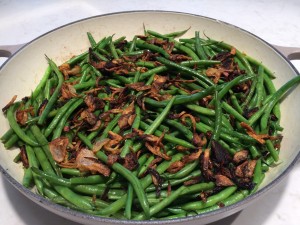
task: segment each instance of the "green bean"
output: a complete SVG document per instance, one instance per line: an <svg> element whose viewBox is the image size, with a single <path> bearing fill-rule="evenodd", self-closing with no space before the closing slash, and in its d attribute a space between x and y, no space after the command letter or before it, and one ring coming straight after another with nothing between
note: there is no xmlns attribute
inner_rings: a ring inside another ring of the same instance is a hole
<svg viewBox="0 0 300 225"><path fill-rule="evenodd" d="M221 106L220 101L222 97L223 96L219 96L219 94L216 90L215 95L215 104L214 102L215 108L215 122L213 134L211 140L219 141L220 134L222 127L222 110Z"/></svg>
<svg viewBox="0 0 300 225"><path fill-rule="evenodd" d="M21 162L21 152L20 152L14 157L13 161L14 163L18 163Z"/></svg>
<svg viewBox="0 0 300 225"><path fill-rule="evenodd" d="M161 72L167 71L167 67L165 66L161 66L154 68L143 73L141 73L140 78L140 80L144 80L144 79L149 77L154 74L156 74L163 73Z"/></svg>
<svg viewBox="0 0 300 225"><path fill-rule="evenodd" d="M248 191L247 190L243 190L243 191L238 192L221 201L222 205L227 206L231 205L242 200L248 195ZM198 210L195 210L196 215L197 214L200 214L216 210L220 208L222 206L216 205L212 206L210 206L210 207ZM189 216L192 214L189 214L185 216ZM192 215L194 214L193 212Z"/></svg>
<svg viewBox="0 0 300 225"><path fill-rule="evenodd" d="M17 134L13 134L6 142L2 142L4 143L4 147L7 149L10 149L15 146L15 145L18 141L19 140L19 136Z"/></svg>
<svg viewBox="0 0 300 225"><path fill-rule="evenodd" d="M258 75L256 88L257 92L257 100L255 105L256 107L260 107L263 100L263 96L264 82L263 84L264 80L263 76L264 70L265 69L261 66L260 66L258 71Z"/></svg>
<svg viewBox="0 0 300 225"><path fill-rule="evenodd" d="M87 67L83 72L79 82L79 84L83 83L87 80L89 80L87 78L91 70L91 67Z"/></svg>
<svg viewBox="0 0 300 225"><path fill-rule="evenodd" d="M28 118L28 121L27 119L26 124L29 124L37 122L39 118L39 116L37 116L33 118ZM56 109L54 109L48 114L48 118L52 118L53 117L57 114L58 110Z"/></svg>
<svg viewBox="0 0 300 225"><path fill-rule="evenodd" d="M179 179L187 176L197 167L199 162L197 161L199 160L195 160L195 161L188 164L183 168L177 172L173 174L166 174L162 177L169 179Z"/></svg>
<svg viewBox="0 0 300 225"><path fill-rule="evenodd" d="M187 32L190 28L188 28L188 29L180 31L177 31L166 34L161 34L155 31L149 30L148 30L145 32L155 37L157 37L165 39L177 37L181 36Z"/></svg>
<svg viewBox="0 0 300 225"><path fill-rule="evenodd" d="M90 32L87 32L87 34L91 47L94 48L97 44L95 40Z"/></svg>
<svg viewBox="0 0 300 225"><path fill-rule="evenodd" d="M78 131L77 135L84 144L90 149L94 148L93 147L93 144L91 142L83 133L79 132Z"/></svg>
<svg viewBox="0 0 300 225"><path fill-rule="evenodd" d="M274 129L274 134L278 131L283 131L284 128L279 125L278 121L275 122L271 121L270 122L270 128Z"/></svg>
<svg viewBox="0 0 300 225"><path fill-rule="evenodd" d="M164 49L158 46L151 44L148 43L142 40L138 39L136 41L136 46L139 48L153 50L151 51L157 52L164 56L165 58L169 58L170 56Z"/></svg>
<svg viewBox="0 0 300 225"><path fill-rule="evenodd" d="M118 122L118 121L121 116L121 114L117 114L110 122L103 131L101 136L98 138L96 139L100 141L106 138L108 134L108 132L114 128Z"/></svg>
<svg viewBox="0 0 300 225"><path fill-rule="evenodd" d="M51 200L65 201L65 199L61 196L54 190L50 187L45 186L44 188L43 186L43 192L44 192L46 197L47 197Z"/></svg>
<svg viewBox="0 0 300 225"><path fill-rule="evenodd" d="M113 41L114 45L116 45L120 43L126 39L126 36L122 36L118 38Z"/></svg>
<svg viewBox="0 0 300 225"><path fill-rule="evenodd" d="M97 84L96 83L94 80L89 80L91 81L88 81L80 83L73 85L73 87L77 90L88 88L93 87Z"/></svg>
<svg viewBox="0 0 300 225"><path fill-rule="evenodd" d="M57 175L61 176L61 173L58 166L54 160L50 151L47 139L46 138L41 131L37 125L32 125L30 128L31 131L33 135L37 141L40 145L48 159L50 163L55 171Z"/></svg>
<svg viewBox="0 0 300 225"><path fill-rule="evenodd" d="M77 99L74 98L69 101L62 107L61 108L57 113L50 123L46 129L44 133L45 137L48 137L55 128L55 127L58 123L59 121L66 112L70 106L74 104L74 103Z"/></svg>
<svg viewBox="0 0 300 225"><path fill-rule="evenodd" d="M268 157L262 158L262 170L263 172L267 172L268 171L270 167L276 166L275 161L271 154L270 155L266 156Z"/></svg>
<svg viewBox="0 0 300 225"><path fill-rule="evenodd" d="M46 100L50 99L51 95L51 89L52 89L54 85L53 82L54 84L54 80L53 78L48 80L47 81L45 85L45 89L44 93L45 99L48 99Z"/></svg>
<svg viewBox="0 0 300 225"><path fill-rule="evenodd" d="M88 196L84 196L82 197L90 201L92 205L93 204L95 207L100 208L104 208L108 206L109 205L108 203L104 201L99 199L94 199L92 196L92 198Z"/></svg>
<svg viewBox="0 0 300 225"><path fill-rule="evenodd" d="M222 127L221 129L222 133L224 133L232 136L233 137L239 138L242 141L248 142L250 143L254 143L258 141L256 140L248 135L247 135L243 133L241 133L237 131L231 130L227 128Z"/></svg>
<svg viewBox="0 0 300 225"><path fill-rule="evenodd" d="M90 66L90 67L92 71L91 71L92 73L93 71L94 75L95 73L98 78L102 78L103 76L101 72L94 67L92 66ZM108 61L108 59L102 57L103 62L104 61Z"/></svg>
<svg viewBox="0 0 300 225"><path fill-rule="evenodd" d="M131 219L132 215L132 210L133 196L134 192L133 194L133 188L131 184L128 185L127 194L127 198L125 208L125 213L124 213L126 218L129 219ZM148 200L149 202L149 199Z"/></svg>
<svg viewBox="0 0 300 225"><path fill-rule="evenodd" d="M64 79L62 74L59 70L55 63L50 59L48 57L48 61L49 65L53 71L54 71L58 78L58 83L55 90L49 100L38 121L38 125L39 123L40 125L44 123L49 113L52 109L58 97L62 84Z"/></svg>
<svg viewBox="0 0 300 225"><path fill-rule="evenodd" d="M162 57L157 57L156 59L160 62L167 66L169 66L173 68L175 68L184 72L191 75L192 76L194 76L207 84L206 88L207 87L215 84L208 78L208 77L201 74L197 72L197 71L181 65L179 65L169 60Z"/></svg>
<svg viewBox="0 0 300 225"><path fill-rule="evenodd" d="M243 110L239 103L237 98L233 92L231 91L229 91L230 95L230 98L232 105L237 112L241 114L243 114Z"/></svg>
<svg viewBox="0 0 300 225"><path fill-rule="evenodd" d="M236 150L230 147L225 141L221 140L219 140L218 143L226 150L233 156L236 152Z"/></svg>
<svg viewBox="0 0 300 225"><path fill-rule="evenodd" d="M66 187L70 187L72 186L70 181L67 179L55 176L56 175L49 174L45 172L41 171L35 167L32 167L32 172L36 174L44 179L45 179L56 185L64 186Z"/></svg>
<svg viewBox="0 0 300 225"><path fill-rule="evenodd" d="M131 53L135 50L136 46L136 44L137 36L135 35L132 40L129 48L128 52Z"/></svg>
<svg viewBox="0 0 300 225"><path fill-rule="evenodd" d="M76 109L78 107L83 103L83 99L77 99L76 102L74 102L72 106L68 108L68 109L64 115L60 120L58 124L53 132L52 139L53 140L59 137L60 137L61 134L64 126L65 125L67 120L70 116Z"/></svg>
<svg viewBox="0 0 300 225"><path fill-rule="evenodd" d="M44 87L49 77L50 76L53 69L52 70L51 66L48 66L41 80L35 89L32 93L31 98L34 99L39 95L41 91Z"/></svg>
<svg viewBox="0 0 300 225"><path fill-rule="evenodd" d="M255 159L261 156L261 154L256 147L252 145L252 146L249 147L250 152L253 159Z"/></svg>
<svg viewBox="0 0 300 225"><path fill-rule="evenodd" d="M184 30L177 31L165 34L164 35L164 36L169 37L178 37L184 35L190 28L190 27Z"/></svg>
<svg viewBox="0 0 300 225"><path fill-rule="evenodd" d="M123 76L115 75L114 77L122 83L125 84L130 84L133 82L129 79L131 78L127 78Z"/></svg>
<svg viewBox="0 0 300 225"><path fill-rule="evenodd" d="M145 67L149 69L153 69L156 68L156 64L154 62L144 61L141 60L137 62L136 61L135 65L141 67ZM140 53L143 54L143 51Z"/></svg>
<svg viewBox="0 0 300 225"><path fill-rule="evenodd" d="M90 202L86 199L77 194L68 188L61 186L55 186L55 190L67 200L73 204L81 209L90 209L92 210L94 208Z"/></svg>
<svg viewBox="0 0 300 225"><path fill-rule="evenodd" d="M186 210L190 210L192 211L201 209L206 208L212 206L221 201L224 200L234 193L237 189L236 185L231 187L228 187L218 193L207 198L207 199L205 202L201 201L190 202L183 205L182 204L182 209Z"/></svg>
<svg viewBox="0 0 300 225"><path fill-rule="evenodd" d="M79 170L71 168L61 168L61 173L64 174L74 176L81 176L82 174L83 173L79 171Z"/></svg>
<svg viewBox="0 0 300 225"><path fill-rule="evenodd" d="M189 141L192 141L193 137L193 135L192 131L182 124L174 120L167 119L165 122L169 125L172 126L182 133Z"/></svg>
<svg viewBox="0 0 300 225"><path fill-rule="evenodd" d="M249 123L247 119L245 118L231 106L227 103L226 102L222 102L222 108L230 114L234 116L238 121L242 122Z"/></svg>
<svg viewBox="0 0 300 225"><path fill-rule="evenodd" d="M87 213L94 215L97 211L95 209L91 210L81 208L75 205L64 198L57 193L57 195L56 197L52 197L49 190L51 189L45 189L44 187L44 191L50 196L48 198L55 203L60 204L68 208L79 211ZM93 201L92 204L94 204ZM90 200L89 198L88 200Z"/></svg>
<svg viewBox="0 0 300 225"><path fill-rule="evenodd" d="M121 196L125 194L126 193L124 190L118 189L112 189L110 188L107 192L106 189L107 186L94 185L93 185L84 184L78 185L70 186L73 188L70 188L78 193L80 193L88 195L93 195L102 196L103 194L107 194L109 199L115 200L113 199L119 199L119 196Z"/></svg>
<svg viewBox="0 0 300 225"><path fill-rule="evenodd" d="M24 171L24 175L22 181L22 185L27 188L29 188L31 186L33 179L32 171L31 168L25 168Z"/></svg>
<svg viewBox="0 0 300 225"><path fill-rule="evenodd" d="M144 164L140 166L137 176L139 177L143 176L146 171L147 170L149 166L155 158L155 157L156 156L153 155L149 156L147 160Z"/></svg>
<svg viewBox="0 0 300 225"><path fill-rule="evenodd" d="M160 125L159 125L157 129L162 132L169 132L170 130L171 129L167 126L163 124L162 124ZM151 124L155 121L149 118L148 117L145 121L146 123ZM154 120L156 116L154 115L152 115L152 116ZM159 112L161 112L160 110Z"/></svg>
<svg viewBox="0 0 300 225"><path fill-rule="evenodd" d="M119 56L117 52L114 44L112 40L112 37L109 37L109 44L108 45L111 53L114 59L119 59Z"/></svg>
<svg viewBox="0 0 300 225"><path fill-rule="evenodd" d="M164 35L152 30L146 30L146 33L152 36L164 39L168 40L170 38L168 37L165 35Z"/></svg>
<svg viewBox="0 0 300 225"><path fill-rule="evenodd" d="M40 147L33 147L33 150L39 163L40 163L40 165L43 171L49 174L54 175L55 175L55 173L53 169L44 152Z"/></svg>
<svg viewBox="0 0 300 225"><path fill-rule="evenodd" d="M70 182L72 185L85 184L95 184L104 183L105 180L103 176L97 175L90 175L92 176L82 177L74 177L70 178Z"/></svg>
<svg viewBox="0 0 300 225"><path fill-rule="evenodd" d="M177 95L173 104L176 105L177 105L194 102L199 100L209 95L215 91L215 87L213 86L197 93L189 95ZM154 100L149 98L145 98L145 102L155 107L165 107L169 102L169 100L159 101Z"/></svg>
<svg viewBox="0 0 300 225"><path fill-rule="evenodd" d="M269 76L267 76L264 72L263 74L264 82L264 86L265 86L269 93L270 94L272 94L276 92L275 86L274 85L272 81ZM279 121L281 116L280 110L279 103L278 103L274 106L273 111L274 115L278 118Z"/></svg>
<svg viewBox="0 0 300 225"><path fill-rule="evenodd" d="M14 133L14 130L11 128L9 129L1 136L0 140L4 143L8 141Z"/></svg>
<svg viewBox="0 0 300 225"><path fill-rule="evenodd" d="M273 142L272 144L271 140L266 140L266 144L267 150L268 150L275 161L276 163L279 159L278 153L274 147Z"/></svg>
<svg viewBox="0 0 300 225"><path fill-rule="evenodd" d="M203 191L212 190L215 186L216 185L212 182L202 182L204 183L200 183L189 186L186 186L182 193L183 196L189 194L199 193L199 192Z"/></svg>
<svg viewBox="0 0 300 225"><path fill-rule="evenodd" d="M71 65L73 65L79 62L79 61L81 62L85 61L83 60L86 59L88 55L88 52L84 52L80 54L74 57L73 57L66 62L67 63Z"/></svg>
<svg viewBox="0 0 300 225"><path fill-rule="evenodd" d="M251 193L254 193L258 188L258 186L262 180L263 175L262 170L262 163L261 159L258 159L256 162L255 168L254 171L253 179L252 181L255 185L254 189L251 190Z"/></svg>
<svg viewBox="0 0 300 225"><path fill-rule="evenodd" d="M199 33L199 31L196 31L195 34L195 47L197 54L199 57L199 58L207 60L205 59L208 59L204 51L203 47L200 42Z"/></svg>
<svg viewBox="0 0 300 225"><path fill-rule="evenodd" d="M170 217L174 216L175 219L176 217L176 215L180 215L187 214L187 212L185 210L177 208L171 208L169 207L165 209L167 210L167 211L173 214L175 214ZM162 217L165 218L167 216L168 218L170 214L166 215L166 216L163 215ZM160 214L159 217L161 217L161 216Z"/></svg>
<svg viewBox="0 0 300 225"><path fill-rule="evenodd" d="M110 86L118 88L122 88L123 87L110 81L106 81L106 84Z"/></svg>
<svg viewBox="0 0 300 225"><path fill-rule="evenodd" d="M205 54L210 58L213 58L214 53L213 53L212 49L211 49L207 46L203 45L203 49Z"/></svg>
<svg viewBox="0 0 300 225"><path fill-rule="evenodd" d="M18 108L20 103L16 103L10 107L7 111L7 118L10 126L14 131L18 137L26 143L32 146L38 146L39 144L34 140L26 135L26 134L16 121L15 116L14 114L17 109Z"/></svg>
<svg viewBox="0 0 300 225"><path fill-rule="evenodd" d="M110 185L115 182L116 178L117 180L118 174L114 171L112 171L106 183L106 185Z"/></svg>
<svg viewBox="0 0 300 225"><path fill-rule="evenodd" d="M207 66L211 65L220 64L220 61L216 60L186 60L188 61L184 61L180 63L180 65L187 66L187 67L200 66Z"/></svg>
<svg viewBox="0 0 300 225"><path fill-rule="evenodd" d="M176 98L174 96L168 103L162 112L155 120L147 129L144 133L146 134L150 134L154 133L157 128L163 121L166 117L171 109Z"/></svg>
<svg viewBox="0 0 300 225"><path fill-rule="evenodd" d="M211 109L197 105L193 104L186 104L185 107L195 112L205 115L209 116L213 116L215 115L215 111Z"/></svg>
<svg viewBox="0 0 300 225"><path fill-rule="evenodd" d="M34 167L38 168L39 167L39 163L34 152L33 148L31 146L27 145L26 144L25 149L27 156L30 168ZM39 194L43 195L43 186L44 186L42 181L35 175L37 174L32 174L34 182L39 193Z"/></svg>

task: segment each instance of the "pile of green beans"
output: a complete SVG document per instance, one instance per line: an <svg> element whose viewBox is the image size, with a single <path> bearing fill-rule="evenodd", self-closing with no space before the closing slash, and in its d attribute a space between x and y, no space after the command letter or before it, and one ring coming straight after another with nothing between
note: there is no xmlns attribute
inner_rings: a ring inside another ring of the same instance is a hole
<svg viewBox="0 0 300 225"><path fill-rule="evenodd" d="M274 77L267 67L226 43L200 37L198 30L192 38L179 38L188 30L165 34L146 29L144 35L137 35L129 41L124 36L114 40L114 36L105 37L97 42L91 33L86 33L90 44L89 50L72 58L60 66L47 57L48 66L42 79L31 95L6 107L4 112L11 127L0 139L7 149L22 149L14 161L23 163L24 169L23 185L28 188L34 188L39 194L52 201L72 209L94 215L119 219L145 220L152 219L171 219L195 215L215 210L235 203L254 193L258 188L270 167L275 165L279 159L281 135L283 129L280 125L280 100L291 88L300 83L300 77L296 76L276 91L272 81ZM101 171L84 168L75 161L82 149L89 149L94 156L94 162L109 169L108 175ZM67 137L67 146L62 160L57 160L50 148L52 143ZM113 141L116 135L120 140L111 147L113 151L105 147L97 148L98 144ZM130 162L136 165L130 168L123 162L133 157ZM92 105L86 100L92 96ZM89 112L87 119L82 112ZM130 111L130 116L124 113Z"/></svg>

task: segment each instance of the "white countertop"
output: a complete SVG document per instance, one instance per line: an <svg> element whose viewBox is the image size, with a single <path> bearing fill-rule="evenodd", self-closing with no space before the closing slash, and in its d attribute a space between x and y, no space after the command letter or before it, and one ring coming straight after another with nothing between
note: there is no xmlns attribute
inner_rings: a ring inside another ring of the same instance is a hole
<svg viewBox="0 0 300 225"><path fill-rule="evenodd" d="M54 28L79 19L96 15L120 11L143 10L162 10L186 12L210 17L230 23L249 31L262 38L270 43L278 45L300 47L300 0L259 0L255 1L243 0L176 0L153 0L149 1L127 0L107 1L103 0L79 1L60 1L56 0L48 1L26 0L28 1L0 0L0 45L7 45L25 43ZM300 194L300 164L298 163L289 175L278 186L256 203L239 213L212 224L215 225L228 224L237 225L244 225L257 224L270 225L299 224ZM0 173L0 223L7 225L75 225L76 223L66 220L41 208L29 200L12 187ZM299 60L293 64L300 72L300 65ZM0 64L4 62L6 58L0 58Z"/></svg>

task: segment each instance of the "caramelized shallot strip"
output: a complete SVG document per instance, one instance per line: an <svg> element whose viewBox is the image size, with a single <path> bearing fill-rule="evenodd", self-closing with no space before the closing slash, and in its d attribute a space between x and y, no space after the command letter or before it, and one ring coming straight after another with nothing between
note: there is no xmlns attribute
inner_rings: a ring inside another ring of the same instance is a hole
<svg viewBox="0 0 300 225"><path fill-rule="evenodd" d="M99 161L92 151L89 150L84 148L80 150L76 158L76 167L81 171L88 171L94 173L99 173L107 177L108 176L109 176L111 171L110 171L109 167Z"/></svg>
<svg viewBox="0 0 300 225"><path fill-rule="evenodd" d="M2 108L2 112L6 112L6 111L15 101L17 97L17 95L14 95L10 101Z"/></svg>
<svg viewBox="0 0 300 225"><path fill-rule="evenodd" d="M265 142L264 138L265 139L268 139L269 137L269 135L267 134L256 134L256 133L252 127L246 123L245 122L241 122L240 125L245 129L246 129L247 134L256 140L261 144L264 144Z"/></svg>
<svg viewBox="0 0 300 225"><path fill-rule="evenodd" d="M53 140L49 143L49 148L53 158L56 162L60 163L64 161L67 154L67 148L69 143L69 139L66 137L60 137Z"/></svg>

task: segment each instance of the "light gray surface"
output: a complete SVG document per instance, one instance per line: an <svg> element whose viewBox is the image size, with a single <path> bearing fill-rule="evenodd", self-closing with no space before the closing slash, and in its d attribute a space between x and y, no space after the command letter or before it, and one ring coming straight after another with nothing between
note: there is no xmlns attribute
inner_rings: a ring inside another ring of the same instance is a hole
<svg viewBox="0 0 300 225"><path fill-rule="evenodd" d="M154 0L150 1L50 1L0 1L0 13L1 17L0 32L0 45L17 44L27 42L48 31L61 25L83 18L95 15L113 12L143 9L156 9L187 12L215 18L241 27L259 36L269 42L277 45L294 46L300 46L300 1L252 1L235 1L231 0L223 1L161 1ZM272 191L261 200L240 213L213 224L246 224L270 224L274 225L285 224L298 224L298 210L300 206L300 196L299 185L300 167L299 163L291 173L276 189ZM39 207L16 191L6 180L0 178L0 200L1 204L0 217L1 224L36 225L40 224L49 225L55 224L66 225L75 225L76 224L61 218ZM299 62L294 62L299 71L300 67Z"/></svg>

